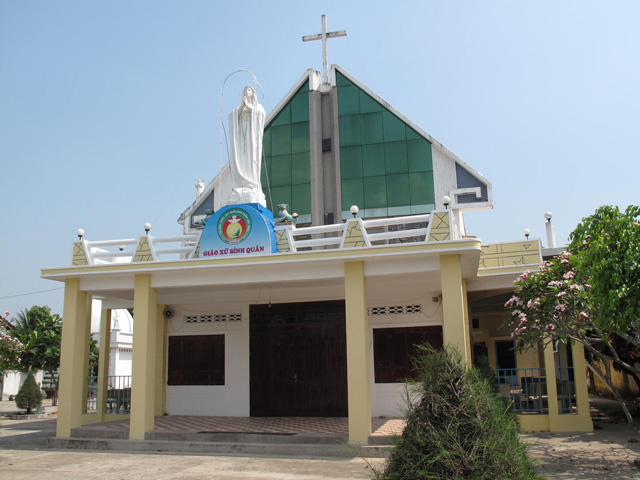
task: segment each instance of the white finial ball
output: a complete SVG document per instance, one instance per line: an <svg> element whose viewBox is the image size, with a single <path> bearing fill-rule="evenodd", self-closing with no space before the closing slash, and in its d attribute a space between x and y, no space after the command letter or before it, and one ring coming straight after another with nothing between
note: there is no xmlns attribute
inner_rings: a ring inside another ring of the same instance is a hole
<svg viewBox="0 0 640 480"><path fill-rule="evenodd" d="M359 211L359 207L356 205L352 205L350 208L350 210L351 214L356 215Z"/></svg>
<svg viewBox="0 0 640 480"><path fill-rule="evenodd" d="M145 223L144 226L145 231L147 232L151 230L151 224L149 223Z"/></svg>
<svg viewBox="0 0 640 480"><path fill-rule="evenodd" d="M531 230L526 228L523 230L523 234L527 237L529 236L531 232L529 231Z"/></svg>
<svg viewBox="0 0 640 480"><path fill-rule="evenodd" d="M83 229L78 229L76 233L77 233L78 237L83 237L85 232L84 231Z"/></svg>
<svg viewBox="0 0 640 480"><path fill-rule="evenodd" d="M547 212L544 214L544 218L548 221L550 221L552 217L552 212Z"/></svg>
<svg viewBox="0 0 640 480"><path fill-rule="evenodd" d="M451 202L451 200L449 196L446 195L442 197L442 203L446 206L448 206Z"/></svg>

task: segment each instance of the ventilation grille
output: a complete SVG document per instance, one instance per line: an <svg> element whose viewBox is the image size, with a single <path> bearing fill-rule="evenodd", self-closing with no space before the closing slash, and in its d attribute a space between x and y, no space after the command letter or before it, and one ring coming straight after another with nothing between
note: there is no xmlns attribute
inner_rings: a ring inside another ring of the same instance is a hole
<svg viewBox="0 0 640 480"><path fill-rule="evenodd" d="M184 324L206 324L228 322L241 322L242 318L242 313L231 313L229 314L213 314L191 315L184 315Z"/></svg>
<svg viewBox="0 0 640 480"><path fill-rule="evenodd" d="M421 304L406 304L404 305L394 305L374 306L368 308L368 315L371 316L394 315L415 314L420 314L423 312Z"/></svg>

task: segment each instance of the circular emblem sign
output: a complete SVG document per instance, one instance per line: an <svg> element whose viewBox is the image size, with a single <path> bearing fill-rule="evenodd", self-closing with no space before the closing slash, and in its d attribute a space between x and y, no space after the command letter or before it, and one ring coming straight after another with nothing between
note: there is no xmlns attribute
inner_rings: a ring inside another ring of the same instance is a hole
<svg viewBox="0 0 640 480"><path fill-rule="evenodd" d="M227 244L237 244L245 240L251 231L251 223L252 223L250 215L243 208L232 208L223 214L219 219L217 225L217 232L220 239Z"/></svg>

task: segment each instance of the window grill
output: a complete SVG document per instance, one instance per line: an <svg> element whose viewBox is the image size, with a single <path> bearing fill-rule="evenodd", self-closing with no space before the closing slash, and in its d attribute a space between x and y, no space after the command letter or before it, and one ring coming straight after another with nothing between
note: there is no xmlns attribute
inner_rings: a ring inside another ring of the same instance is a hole
<svg viewBox="0 0 640 480"><path fill-rule="evenodd" d="M242 322L242 313L230 313L228 314L213 314L191 315L187 315L183 316L185 324L209 324L213 323L236 322Z"/></svg>
<svg viewBox="0 0 640 480"><path fill-rule="evenodd" d="M406 304L404 305L393 305L373 306L368 308L368 315L371 316L392 315L415 314L419 314L423 313L422 304Z"/></svg>

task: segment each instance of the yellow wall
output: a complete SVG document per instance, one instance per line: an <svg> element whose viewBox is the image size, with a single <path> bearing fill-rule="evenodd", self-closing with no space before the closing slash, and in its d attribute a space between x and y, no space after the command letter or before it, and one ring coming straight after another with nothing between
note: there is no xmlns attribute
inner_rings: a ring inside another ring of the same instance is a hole
<svg viewBox="0 0 640 480"><path fill-rule="evenodd" d="M640 395L637 384L632 377L622 372L617 372L612 366L611 371L611 375L614 386L619 390L622 395L631 396L636 396ZM595 375L591 374L592 391L595 393L606 396L612 396L612 393L606 385ZM601 373L604 378L605 376L605 366L601 363L597 363L592 366Z"/></svg>

